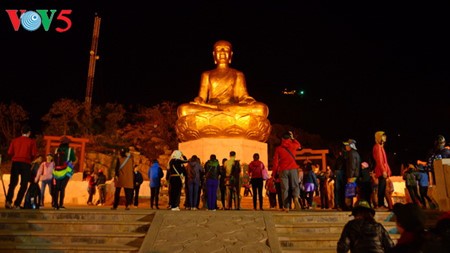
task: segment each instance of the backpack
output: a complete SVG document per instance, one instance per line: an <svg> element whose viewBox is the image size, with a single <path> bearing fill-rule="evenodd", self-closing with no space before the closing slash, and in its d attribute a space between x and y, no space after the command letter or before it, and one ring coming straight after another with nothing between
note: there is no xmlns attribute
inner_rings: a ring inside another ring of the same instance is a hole
<svg viewBox="0 0 450 253"><path fill-rule="evenodd" d="M410 171L408 171L404 173L403 178L405 181L406 186L416 186L417 184L417 179L414 172Z"/></svg>
<svg viewBox="0 0 450 253"><path fill-rule="evenodd" d="M208 161L208 162L205 167L206 173L205 178L208 179L217 179L219 176L220 170L220 166L216 161L216 163L212 161Z"/></svg>
<svg viewBox="0 0 450 253"><path fill-rule="evenodd" d="M239 184L241 170L240 163L238 160L235 160L232 166L230 177L230 184L234 186L238 186Z"/></svg>
<svg viewBox="0 0 450 253"><path fill-rule="evenodd" d="M70 147L68 150L68 154L66 154L65 150L60 148L58 148L54 156L55 170L57 170L57 171L65 169L68 165L68 161L70 156L70 151L71 151Z"/></svg>
<svg viewBox="0 0 450 253"><path fill-rule="evenodd" d="M24 208L25 209L39 209L39 204L41 196L40 189L40 187L38 183L32 182L29 186L25 195Z"/></svg>

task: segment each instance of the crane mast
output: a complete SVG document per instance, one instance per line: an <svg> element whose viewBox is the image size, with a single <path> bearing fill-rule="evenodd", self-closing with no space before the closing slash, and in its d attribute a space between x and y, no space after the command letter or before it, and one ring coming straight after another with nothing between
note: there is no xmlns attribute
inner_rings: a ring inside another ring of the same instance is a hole
<svg viewBox="0 0 450 253"><path fill-rule="evenodd" d="M93 33L91 45L89 65L87 81L87 86L86 90L85 103L87 109L91 110L94 79L96 61L100 58L97 54L98 43L100 27L101 18L100 17L96 15L94 21Z"/></svg>

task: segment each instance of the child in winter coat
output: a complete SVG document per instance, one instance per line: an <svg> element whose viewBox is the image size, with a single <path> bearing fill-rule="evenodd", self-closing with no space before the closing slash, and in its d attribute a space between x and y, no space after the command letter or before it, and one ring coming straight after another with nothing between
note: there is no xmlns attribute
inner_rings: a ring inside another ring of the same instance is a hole
<svg viewBox="0 0 450 253"><path fill-rule="evenodd" d="M276 198L277 194L277 190L276 188L274 175L270 175L272 176L266 181L265 188L267 196L268 194L270 209L272 209L276 208L277 204Z"/></svg>
<svg viewBox="0 0 450 253"><path fill-rule="evenodd" d="M97 206L102 206L105 204L106 198L106 182L107 180L105 175L101 169L98 172L97 178L95 184L98 190L99 194L99 200L97 204Z"/></svg>
<svg viewBox="0 0 450 253"><path fill-rule="evenodd" d="M89 196L87 201L87 205L94 205L92 201L93 201L93 196L95 195L96 191L96 187L95 182L96 180L94 171L92 171L90 175L87 176L86 180L88 183L88 185L87 189Z"/></svg>

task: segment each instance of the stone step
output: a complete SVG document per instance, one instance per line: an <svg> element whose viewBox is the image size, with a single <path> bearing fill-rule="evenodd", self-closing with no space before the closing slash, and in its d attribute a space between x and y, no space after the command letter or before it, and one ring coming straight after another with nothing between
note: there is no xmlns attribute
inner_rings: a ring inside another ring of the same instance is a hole
<svg viewBox="0 0 450 253"><path fill-rule="evenodd" d="M99 207L98 209L80 208L76 208L63 210L41 209L36 210L24 209L16 210L0 211L0 220L20 219L37 220L62 220L69 221L67 220L84 221L131 221L146 221L151 222L154 216L155 211L152 211L140 209L136 209L127 211L121 210L110 210L110 207Z"/></svg>
<svg viewBox="0 0 450 253"><path fill-rule="evenodd" d="M279 223L275 224L275 231L278 233L316 233L320 234L329 233L338 233L342 232L342 230L346 223L342 222L336 223L309 223L287 224L281 224ZM395 222L382 222L383 226L388 230L395 228L396 226Z"/></svg>
<svg viewBox="0 0 450 253"><path fill-rule="evenodd" d="M333 210L303 210L299 211L290 211L289 213L281 212L275 213L273 216L275 223L280 224L287 224L310 223L345 223L352 219L350 216L351 212L345 212ZM390 212L376 212L375 220L379 222L383 222L390 214Z"/></svg>
<svg viewBox="0 0 450 253"><path fill-rule="evenodd" d="M92 252L137 253L141 246L150 227L156 212L151 210L137 209L127 210L110 210L110 207L101 207L97 208L74 208L63 210L42 209L34 210L0 210L0 252L31 252L35 253L60 252Z"/></svg>
<svg viewBox="0 0 450 253"><path fill-rule="evenodd" d="M88 253L93 253L91 252L100 253L136 253L139 251L139 247L130 246L121 244L110 244L106 245L102 244L92 244L88 245L78 244L55 244L41 243L17 244L8 242L0 244L0 252L17 253L58 253L65 252Z"/></svg>
<svg viewBox="0 0 450 253"><path fill-rule="evenodd" d="M335 251L341 232L337 233L316 234L312 233L278 233L278 238L282 249L295 249L318 248L334 248ZM391 238L396 242L400 236L399 234L390 234Z"/></svg>
<svg viewBox="0 0 450 253"><path fill-rule="evenodd" d="M0 242L24 243L28 244L29 243L35 244L40 243L53 244L51 245L60 244L85 244L89 245L96 244L102 244L106 245L113 244L135 246L140 246L145 236L145 233L137 233L129 232L125 233L117 232L98 232L94 230L88 231L89 230L81 231L67 231L59 229L60 230L48 231L31 231L27 230L17 231L0 231Z"/></svg>
<svg viewBox="0 0 450 253"><path fill-rule="evenodd" d="M67 220L61 219L53 220L49 219L45 220L12 219L6 220L0 219L0 233L5 230L8 231L39 231L43 232L48 231L58 231L63 225L66 232L93 231L109 233L113 232L120 233L134 232L143 233L147 232L150 226L150 222L132 221L106 221L98 220L100 221L93 220L86 222L82 222L74 220Z"/></svg>
<svg viewBox="0 0 450 253"><path fill-rule="evenodd" d="M283 253L336 253L336 247L327 247L323 248L319 247L313 248L304 248L298 247L300 248L290 249L284 248L280 251Z"/></svg>

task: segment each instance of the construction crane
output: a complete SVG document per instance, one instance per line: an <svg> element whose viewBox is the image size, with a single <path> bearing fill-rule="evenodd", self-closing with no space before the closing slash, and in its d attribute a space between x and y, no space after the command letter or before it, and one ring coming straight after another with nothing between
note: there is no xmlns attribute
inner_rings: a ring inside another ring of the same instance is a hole
<svg viewBox="0 0 450 253"><path fill-rule="evenodd" d="M96 61L100 58L97 54L98 42L99 37L100 27L101 18L96 14L95 16L94 23L92 40L91 45L89 65L87 83L86 91L85 104L87 110L90 111L92 103L93 86L94 82L94 78Z"/></svg>

